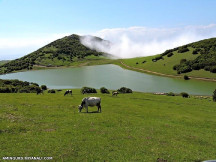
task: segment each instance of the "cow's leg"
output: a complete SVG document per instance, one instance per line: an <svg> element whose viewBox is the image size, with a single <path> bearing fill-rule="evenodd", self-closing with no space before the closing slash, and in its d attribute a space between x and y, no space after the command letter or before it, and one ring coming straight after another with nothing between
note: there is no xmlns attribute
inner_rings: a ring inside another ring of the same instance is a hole
<svg viewBox="0 0 216 162"><path fill-rule="evenodd" d="M102 105L98 104L98 113L100 111L101 113L101 106Z"/></svg>

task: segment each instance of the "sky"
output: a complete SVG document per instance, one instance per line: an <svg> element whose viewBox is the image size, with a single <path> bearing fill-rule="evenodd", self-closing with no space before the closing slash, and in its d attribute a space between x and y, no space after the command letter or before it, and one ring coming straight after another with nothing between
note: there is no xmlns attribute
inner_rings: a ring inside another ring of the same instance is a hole
<svg viewBox="0 0 216 162"><path fill-rule="evenodd" d="M0 60L18 58L36 50L48 43L60 38L74 33L82 35L95 35L111 41L115 43L113 49L108 52L121 57L131 57L152 55L162 52L166 49L207 38L216 37L216 14L215 10L216 2L215 0L138 0L51 0L0 0ZM91 43L86 42L91 47Z"/></svg>

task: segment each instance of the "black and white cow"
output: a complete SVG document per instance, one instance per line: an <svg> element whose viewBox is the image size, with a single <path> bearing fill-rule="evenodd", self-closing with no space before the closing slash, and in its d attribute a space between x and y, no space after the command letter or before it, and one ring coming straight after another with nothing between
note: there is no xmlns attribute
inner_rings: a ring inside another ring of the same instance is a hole
<svg viewBox="0 0 216 162"><path fill-rule="evenodd" d="M65 91L64 96L68 94L71 94L72 96L72 90L66 90L66 93Z"/></svg>
<svg viewBox="0 0 216 162"><path fill-rule="evenodd" d="M98 107L98 113L100 111L101 113L101 98L97 97L85 97L87 98L83 98L81 103L82 104L78 106L79 111L80 113L84 106L86 108L87 114L88 112L88 106L93 106L91 107L96 106Z"/></svg>
<svg viewBox="0 0 216 162"><path fill-rule="evenodd" d="M112 94L113 97L115 95L116 97L119 93L117 91L113 91Z"/></svg>

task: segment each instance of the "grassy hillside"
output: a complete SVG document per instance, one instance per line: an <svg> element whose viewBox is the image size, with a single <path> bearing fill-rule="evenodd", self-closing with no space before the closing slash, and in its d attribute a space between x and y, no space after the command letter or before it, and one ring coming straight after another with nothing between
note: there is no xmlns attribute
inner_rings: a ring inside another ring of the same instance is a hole
<svg viewBox="0 0 216 162"><path fill-rule="evenodd" d="M53 94L44 93L44 95L28 94L0 94L0 139L0 158L7 156L11 157L33 157L53 157L53 161L155 161L159 158L164 160L173 161L198 161L215 158L216 150L216 132L215 128L216 116L216 103L208 99L198 99L194 97L185 99L179 96L175 97L161 96L150 94L141 93L123 94L113 97L109 94L93 94L102 98L102 113L96 113L97 107L89 108L90 113L78 113L77 107L85 95L80 94L80 90L73 90L73 96L63 96L64 91Z"/></svg>
<svg viewBox="0 0 216 162"><path fill-rule="evenodd" d="M128 65L132 67L140 68L148 70L165 74L174 75L185 75L196 77L212 78L216 79L215 69L216 63L216 38L212 38L212 39L203 40L198 42L193 43L180 47L165 51L165 52L159 55L147 57L143 57L128 59L124 59L123 62Z"/></svg>
<svg viewBox="0 0 216 162"><path fill-rule="evenodd" d="M37 69L43 67L69 66L74 66L79 65L83 63L96 62L97 64L107 62L109 60L107 56L109 56L110 55L104 53L89 49L89 48L81 44L80 40L81 38L82 37L74 34L73 35L67 36L61 39L59 39L41 48L34 52L19 59L14 60L0 66L0 74L8 73L22 70L26 70ZM95 38L98 42L103 41L102 39L95 37Z"/></svg>
<svg viewBox="0 0 216 162"><path fill-rule="evenodd" d="M9 62L9 60L1 60L0 62L0 66L4 64Z"/></svg>

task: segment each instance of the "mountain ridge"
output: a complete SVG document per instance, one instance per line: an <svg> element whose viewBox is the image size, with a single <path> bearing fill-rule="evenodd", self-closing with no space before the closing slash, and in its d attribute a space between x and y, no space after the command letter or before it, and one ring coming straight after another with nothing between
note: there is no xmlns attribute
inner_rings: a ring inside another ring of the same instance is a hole
<svg viewBox="0 0 216 162"><path fill-rule="evenodd" d="M64 38L58 39L42 47L37 50L18 59L13 60L0 66L0 74L2 74L19 71L22 70L30 70L34 68L34 66L56 67L61 66L71 66L75 64L75 62L81 62L86 59L91 60L104 59L108 59L111 55L103 52L99 52L93 49L91 49L85 46L81 43L81 40L83 36L80 36L76 34L71 34L73 35L62 37ZM104 40L98 37L94 37L98 42L103 41L105 41Z"/></svg>

